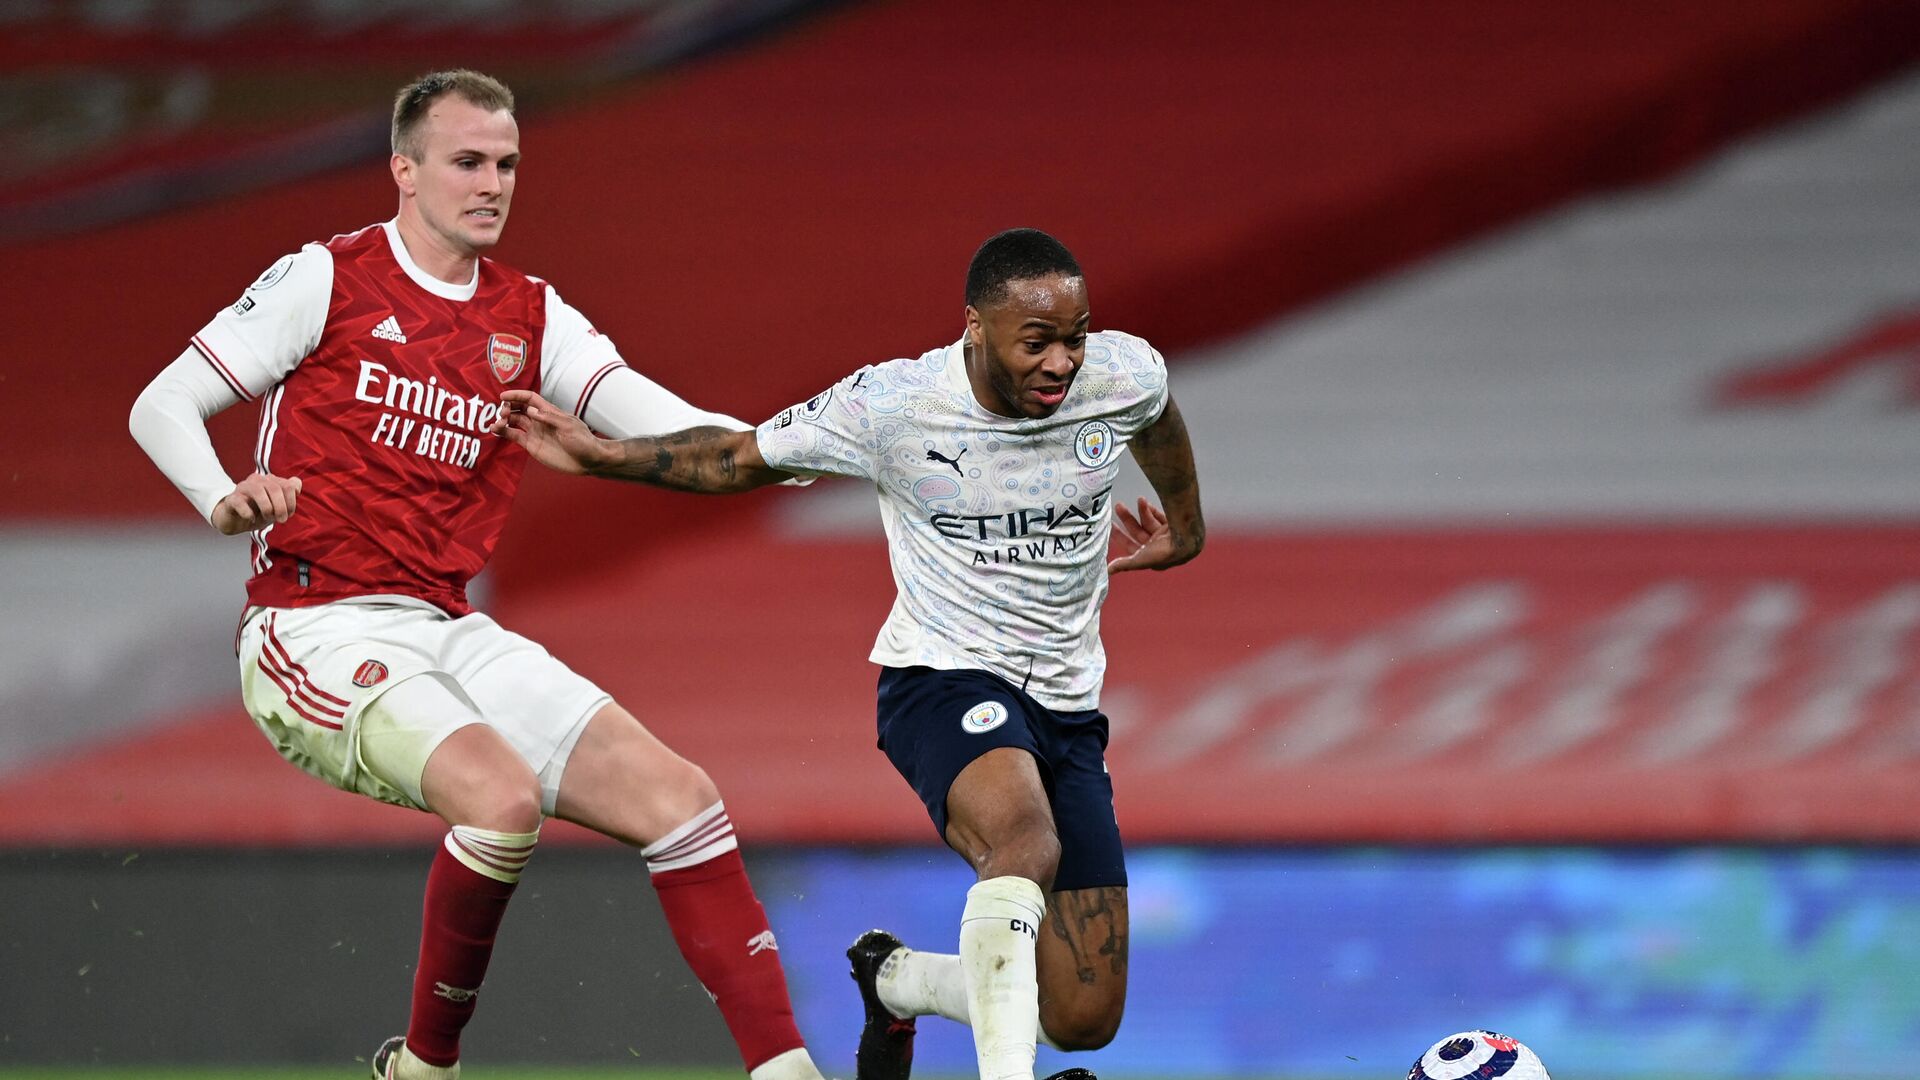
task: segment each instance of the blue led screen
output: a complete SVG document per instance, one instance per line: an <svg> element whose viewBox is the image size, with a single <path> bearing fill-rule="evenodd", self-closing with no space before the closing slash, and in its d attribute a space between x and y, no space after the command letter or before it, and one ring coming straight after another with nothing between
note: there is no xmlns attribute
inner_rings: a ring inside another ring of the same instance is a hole
<svg viewBox="0 0 1920 1080"><path fill-rule="evenodd" d="M1131 986L1125 1024L1112 1046L1086 1055L1041 1051L1040 1075L1077 1063L1109 1077L1400 1077L1427 1044L1457 1030L1484 1026L1528 1042L1560 1079L1920 1077L1920 852L1872 849L1272 849L1158 849L1131 853ZM936 849L799 853L755 863L763 897L778 933L804 1031L825 1062L850 1062L861 1014L842 951L863 928L885 926L916 947L952 953L970 872L955 855ZM919 1022L915 1075L964 1075L974 1070L970 1035L960 1026L932 1016Z"/></svg>

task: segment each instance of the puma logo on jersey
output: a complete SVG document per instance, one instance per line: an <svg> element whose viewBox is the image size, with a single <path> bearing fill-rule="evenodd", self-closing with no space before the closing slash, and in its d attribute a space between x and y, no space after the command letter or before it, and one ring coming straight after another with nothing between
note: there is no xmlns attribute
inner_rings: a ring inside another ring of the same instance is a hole
<svg viewBox="0 0 1920 1080"><path fill-rule="evenodd" d="M457 1004L462 1004L472 1001L477 995L477 989L469 989L454 987L442 982L436 981L434 994Z"/></svg>
<svg viewBox="0 0 1920 1080"><path fill-rule="evenodd" d="M770 929L761 932L748 939L749 957L764 951L780 951L773 933Z"/></svg>
<svg viewBox="0 0 1920 1080"><path fill-rule="evenodd" d="M372 330L372 335L377 338L398 343L406 343L406 338L397 321L396 316L390 315Z"/></svg>
<svg viewBox="0 0 1920 1080"><path fill-rule="evenodd" d="M955 458L949 458L936 450L928 449L927 454L927 460L931 461L936 460L951 466L957 475L964 475L958 463L958 458L963 457L967 450L964 446Z"/></svg>

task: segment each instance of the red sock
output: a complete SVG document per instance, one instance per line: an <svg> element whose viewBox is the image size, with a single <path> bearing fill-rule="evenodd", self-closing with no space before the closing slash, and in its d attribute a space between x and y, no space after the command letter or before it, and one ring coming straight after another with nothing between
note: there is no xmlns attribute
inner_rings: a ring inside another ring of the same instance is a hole
<svg viewBox="0 0 1920 1080"><path fill-rule="evenodd" d="M697 978L715 1000L749 1071L779 1054L805 1045L796 1026L778 950L762 907L754 893L737 850L729 850L694 866L653 872L651 877L679 948Z"/></svg>
<svg viewBox="0 0 1920 1080"><path fill-rule="evenodd" d="M460 860L443 843L430 869L426 888L419 960L416 972L406 1047L430 1065L447 1066L459 1061L459 1034L474 1013L476 998L493 951L496 934L515 886L478 873Z"/></svg>

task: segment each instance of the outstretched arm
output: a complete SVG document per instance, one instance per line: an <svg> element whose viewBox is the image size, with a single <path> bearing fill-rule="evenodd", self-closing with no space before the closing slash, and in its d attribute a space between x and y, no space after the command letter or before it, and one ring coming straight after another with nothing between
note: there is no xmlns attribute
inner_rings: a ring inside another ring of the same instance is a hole
<svg viewBox="0 0 1920 1080"><path fill-rule="evenodd" d="M1200 553L1205 541L1205 529L1193 456L1186 428L1175 402L1170 397L1160 418L1134 436L1131 446L1134 457L1159 497L1164 511L1141 499L1137 516L1122 504L1115 504L1116 531L1127 553L1108 562L1109 573L1146 569L1164 570L1191 560Z"/></svg>
<svg viewBox="0 0 1920 1080"><path fill-rule="evenodd" d="M599 438L582 421L530 391L510 390L503 394L503 407L492 432L520 445L543 464L562 472L636 481L682 491L713 494L739 492L788 479L791 474L765 465L753 430L735 431L715 426L698 427L664 435L612 440Z"/></svg>

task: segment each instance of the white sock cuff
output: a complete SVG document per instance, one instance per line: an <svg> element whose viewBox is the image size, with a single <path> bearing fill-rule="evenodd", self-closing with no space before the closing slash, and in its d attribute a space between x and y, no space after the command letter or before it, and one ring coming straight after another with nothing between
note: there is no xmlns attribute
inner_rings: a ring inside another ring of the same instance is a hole
<svg viewBox="0 0 1920 1080"><path fill-rule="evenodd" d="M393 1056L388 1075L398 1080L458 1080L460 1073L460 1063L456 1062L449 1066L432 1066L414 1055L410 1048L403 1044L400 1050Z"/></svg>
<svg viewBox="0 0 1920 1080"><path fill-rule="evenodd" d="M978 919L1011 919L1024 917L1036 933L1044 911L1044 893L1036 882L1019 876L1003 876L979 881L969 889L961 924Z"/></svg>
<svg viewBox="0 0 1920 1080"><path fill-rule="evenodd" d="M695 866L738 848L737 839L723 802L717 802L640 851L648 864L649 872L656 873Z"/></svg>
<svg viewBox="0 0 1920 1080"><path fill-rule="evenodd" d="M778 1054L750 1070L748 1074L750 1080L825 1080L805 1047L797 1047Z"/></svg>
<svg viewBox="0 0 1920 1080"><path fill-rule="evenodd" d="M537 828L529 833L509 833L456 824L449 831L444 842L446 849L466 866L482 875L511 885L518 881L540 834Z"/></svg>

